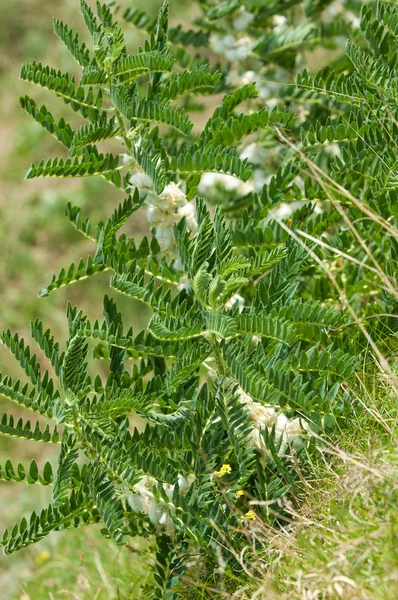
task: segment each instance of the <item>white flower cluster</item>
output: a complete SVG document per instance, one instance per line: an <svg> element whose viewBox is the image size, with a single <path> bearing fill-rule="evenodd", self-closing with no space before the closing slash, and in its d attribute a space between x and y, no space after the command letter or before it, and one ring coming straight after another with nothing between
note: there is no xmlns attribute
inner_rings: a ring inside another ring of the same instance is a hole
<svg viewBox="0 0 398 600"><path fill-rule="evenodd" d="M222 54L230 61L237 61L246 59L251 53L254 43L252 39L248 36L237 38L231 34L221 36L217 34L210 35L210 45L214 52L218 54Z"/></svg>
<svg viewBox="0 0 398 600"><path fill-rule="evenodd" d="M245 10L245 7L242 5L239 9L237 16L234 17L233 22L233 28L238 31L243 30L252 22L256 15Z"/></svg>
<svg viewBox="0 0 398 600"><path fill-rule="evenodd" d="M195 208L192 202L188 202L186 196L178 186L174 183L169 183L159 196L152 194L149 199L149 205L147 213L148 220L150 224L155 230L155 236L163 252L172 252L175 250L174 229L174 224L178 222L185 216L188 228L192 233L196 233L197 229L197 225Z"/></svg>
<svg viewBox="0 0 398 600"><path fill-rule="evenodd" d="M358 29L360 26L360 18L351 11L346 10L343 4L339 2L336 2L327 7L325 11L325 15L329 21L335 21L338 19L345 18L351 25L354 29Z"/></svg>
<svg viewBox="0 0 398 600"><path fill-rule="evenodd" d="M228 191L233 191L240 195L245 195L253 191L253 186L249 183L245 183L230 175L218 173L204 173L201 178L198 188L200 194L206 195L214 191L215 186L219 186Z"/></svg>
<svg viewBox="0 0 398 600"><path fill-rule="evenodd" d="M134 512L147 515L152 524L166 528L168 534L173 532L175 528L172 517L175 512L175 507L171 502L167 503L162 500L157 500L152 491L153 487L158 485L156 479L145 475L134 487L134 493L127 496L127 501ZM178 483L180 494L184 495L189 489L195 479L195 475L192 473L185 477L181 474L178 475ZM171 500L174 492L175 486L170 484L164 484L163 488L168 498Z"/></svg>
<svg viewBox="0 0 398 600"><path fill-rule="evenodd" d="M216 186L223 187L226 191L230 191L242 196L246 195L253 191L260 191L269 178L266 177L262 168L254 168L251 182L243 182L232 176L227 174L213 173L206 173L202 175L198 188L199 193L203 195L213 194ZM241 154L241 159L249 158L250 162L256 163L262 161L266 152L259 144L253 143L248 146Z"/></svg>
<svg viewBox="0 0 398 600"><path fill-rule="evenodd" d="M238 391L240 400L247 408L253 421L253 427L250 434L252 444L257 448L268 458L270 458L268 449L266 448L263 437L263 433L267 428L270 433L274 425L275 427L275 443L282 442L278 451L278 456L283 456L286 452L289 446L297 450L303 447L305 437L312 432L308 424L298 418L288 418L283 412L277 411L273 406L265 406L255 401L239 387Z"/></svg>
<svg viewBox="0 0 398 600"><path fill-rule="evenodd" d="M259 74L252 70L249 70L242 73L235 69L231 69L226 78L228 84L233 87L238 87L249 84L256 83L256 88L259 93L259 97L266 101L268 109L272 109L278 102L279 94L279 85L273 82L277 81L283 81L286 77L283 71L280 69L270 75L261 75L259 80ZM263 79L267 77L267 81Z"/></svg>
<svg viewBox="0 0 398 600"><path fill-rule="evenodd" d="M151 227L155 229L155 236L162 251L174 253L175 249L174 230L174 224L177 223L185 216L188 228L194 234L197 230L196 211L193 203L188 201L184 193L179 186L172 182L166 186L160 195L156 194L152 181L148 175L136 169L135 169L130 178L129 182L132 187L136 187L141 194L145 194L146 201L148 205L147 217ZM123 158L125 163L128 163L131 158L127 153Z"/></svg>

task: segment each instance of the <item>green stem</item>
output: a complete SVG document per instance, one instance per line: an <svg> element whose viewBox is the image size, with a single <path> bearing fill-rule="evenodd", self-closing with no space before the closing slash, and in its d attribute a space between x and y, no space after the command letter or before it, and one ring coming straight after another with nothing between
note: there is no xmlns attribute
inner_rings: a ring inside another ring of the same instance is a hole
<svg viewBox="0 0 398 600"><path fill-rule="evenodd" d="M218 342L216 337L215 335L211 335L210 340L212 346L214 358L220 375L222 377L224 377L228 375L228 371L225 364L224 360L218 346Z"/></svg>
<svg viewBox="0 0 398 600"><path fill-rule="evenodd" d="M115 107L114 108L116 117L117 117L118 122L121 129L121 134L127 149L132 152L132 146L131 142L128 137L127 132L123 118L119 110Z"/></svg>

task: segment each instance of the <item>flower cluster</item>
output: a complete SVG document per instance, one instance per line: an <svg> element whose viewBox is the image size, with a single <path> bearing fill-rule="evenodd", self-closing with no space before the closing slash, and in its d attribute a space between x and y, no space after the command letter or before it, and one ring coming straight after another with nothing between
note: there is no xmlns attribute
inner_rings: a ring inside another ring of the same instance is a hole
<svg viewBox="0 0 398 600"><path fill-rule="evenodd" d="M202 175L198 188L199 194L206 196L214 196L219 188L237 195L242 196L246 195L252 192L261 192L264 184L268 183L270 176L267 176L263 167L266 161L268 151L257 142L253 142L241 152L240 157L243 160L247 158L253 167L253 174L251 180L247 182L243 182L232 176L227 174L213 173L206 173Z"/></svg>
<svg viewBox="0 0 398 600"><path fill-rule="evenodd" d="M215 477L221 478L225 476L226 475L231 474L232 470L231 466L227 463L224 463L221 468L220 471L213 473L217 476Z"/></svg>
<svg viewBox="0 0 398 600"><path fill-rule="evenodd" d="M279 444L278 455L283 457L290 446L297 450L303 448L305 436L312 432L308 423L298 418L289 418L282 412L277 410L271 406L265 406L255 401L239 387L238 393L240 401L245 405L253 422L253 427L250 434L252 444L257 448L269 459L269 453L264 441L263 432L267 429L270 433L275 427L275 443Z"/></svg>
<svg viewBox="0 0 398 600"><path fill-rule="evenodd" d="M206 173L202 175L198 188L199 193L203 195L214 193L214 189L218 186L228 191L235 192L236 194L243 195L250 193L253 189L251 183L243 182L231 175L219 173Z"/></svg>
<svg viewBox="0 0 398 600"><path fill-rule="evenodd" d="M246 29L249 24L254 20L255 16L254 14L246 10L244 6L240 6L238 13L233 20L233 28L238 31Z"/></svg>
<svg viewBox="0 0 398 600"><path fill-rule="evenodd" d="M147 217L150 225L153 230L162 252L175 254L174 224L179 222L184 216L189 230L194 235L197 231L197 225L195 208L193 203L188 201L184 193L179 186L172 182L166 186L160 195L156 194L153 184L149 176L142 172L135 170L130 178L129 182L132 187L136 187L140 193L145 195L146 202L148 206ZM129 156L125 154L125 160L128 160Z"/></svg>
<svg viewBox="0 0 398 600"><path fill-rule="evenodd" d="M156 526L164 527L169 534L173 532L175 528L172 517L175 512L175 507L171 501L175 489L175 485L167 484L163 484L163 488L170 501L169 503L156 498L152 490L157 487L158 483L156 479L145 475L134 487L134 493L127 496L127 501L134 512L143 514L148 516L149 520ZM178 486L180 494L184 495L189 489L195 479L195 475L192 473L185 476L178 474Z"/></svg>
<svg viewBox="0 0 398 600"><path fill-rule="evenodd" d="M253 46L253 41L247 36L237 39L233 35L229 34L225 36L220 36L215 34L210 37L210 43L213 51L219 54L224 54L228 60L233 61L244 60L250 56Z"/></svg>
<svg viewBox="0 0 398 600"><path fill-rule="evenodd" d="M147 214L149 223L155 231L155 235L161 249L164 252L175 253L174 224L178 222L185 216L188 229L195 234L197 230L197 226L195 208L192 202L188 202L186 197L182 190L175 183L171 183L164 188L162 193L158 196L151 195L149 199L149 205Z"/></svg>

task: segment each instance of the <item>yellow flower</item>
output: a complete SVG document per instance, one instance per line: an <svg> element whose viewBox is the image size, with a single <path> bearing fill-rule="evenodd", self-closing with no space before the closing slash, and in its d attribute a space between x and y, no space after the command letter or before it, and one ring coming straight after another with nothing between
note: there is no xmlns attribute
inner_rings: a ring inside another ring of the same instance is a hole
<svg viewBox="0 0 398 600"><path fill-rule="evenodd" d="M50 557L50 553L47 551L43 551L35 557L35 562L40 565L47 561Z"/></svg>
<svg viewBox="0 0 398 600"><path fill-rule="evenodd" d="M254 511L253 510L249 510L245 515L245 518L248 520L253 520L253 521L257 519L257 517Z"/></svg>
<svg viewBox="0 0 398 600"><path fill-rule="evenodd" d="M221 471L215 472L215 475L220 478L224 476L225 475L230 474L232 471L231 466L228 464L223 464L220 470Z"/></svg>
<svg viewBox="0 0 398 600"><path fill-rule="evenodd" d="M239 498L244 495L245 491L244 493L244 490L240 489L242 490L238 490L235 495L237 499L238 498Z"/></svg>

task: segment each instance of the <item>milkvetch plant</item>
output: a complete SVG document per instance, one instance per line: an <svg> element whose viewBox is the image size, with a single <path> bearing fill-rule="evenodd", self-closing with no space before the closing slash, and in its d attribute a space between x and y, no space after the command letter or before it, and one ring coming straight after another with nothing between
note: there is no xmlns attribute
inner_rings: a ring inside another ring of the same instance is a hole
<svg viewBox="0 0 398 600"><path fill-rule="evenodd" d="M81 11L93 44L91 49L65 24L55 19L53 29L82 69L81 79L37 63L24 63L20 77L52 92L85 120L77 130L26 95L21 100L21 107L64 146L64 156L31 165L27 178L100 176L127 196L105 221L93 224L70 202L65 215L80 233L93 241L93 255L62 270L40 292L43 297L64 286L109 270L111 289L148 305L153 313L146 329L136 334L127 326L112 297L104 296L102 320L91 321L77 307L67 306L68 338L63 349L39 319L30 325L32 337L51 365L54 379L41 366L27 343L6 330L0 338L24 369L29 384L1 376L0 394L56 424L52 428L4 414L0 426L1 434L61 445L56 470L48 463L40 473L34 460L29 468L6 461L0 472L3 480L52 485L53 503L5 532L0 543L8 554L42 539L52 531L102 522L104 534L124 546L132 536L154 535L157 543L153 598L176 598L191 554L201 554L211 575L221 559L232 563L247 542L247 532L262 520L276 526L284 518L283 497L295 498L308 458L316 455L319 434L352 416L351 380L364 342L364 332L356 335L353 349L351 315L339 301L321 266L328 260L337 280L359 278L361 282L347 296L362 317L381 305L388 314L395 301L391 269L396 268L396 238L389 212L394 213L393 152L384 145L396 126L391 122L382 131L376 126L386 105L393 112L393 66L387 42L396 35L386 22L396 10L379 6L375 21L365 6L360 26L372 45L365 55L355 44L348 46L349 72L340 77L302 74L297 88L280 88L278 105L264 107L264 93L251 81L237 88L224 59L216 68L188 50L211 46L216 52L231 28L238 32L226 59L235 63L239 78L253 62L260 74L272 67L293 70L299 49L323 42L322 10L329 2L301 2L247 3L226 2L214 7L199 1L203 11L196 30L168 29L168 3L162 5L156 23L143 12L131 8L122 15L127 23L146 31L148 39L135 55L129 53L122 29L109 6L97 3L97 14L82 0ZM348 225L365 213L372 216L370 239L373 265L369 270L363 256L368 251ZM140 243L119 230L141 208L146 207L149 233ZM278 30L277 14L297 6L313 26ZM88 375L89 340L95 340L93 357L107 360L110 372L106 380ZM204 96L215 108L201 130L193 127L192 112L202 109L194 95ZM374 146L364 142L376 139L386 171L378 168L368 186L368 171L376 171ZM374 304L369 305L362 278L372 277ZM253 164L259 155L261 190L253 182ZM376 82L369 84L360 65L364 62L374 70ZM99 143L119 144L119 153L98 150ZM244 29L251 41L248 54L241 41ZM376 104L363 121L363 105ZM273 29L272 44L260 30ZM386 322L367 335L380 336ZM301 115L297 105L305 101L309 107ZM344 111L354 96L354 113ZM331 154L326 143L338 144ZM352 248L340 249L349 238ZM199 194L210 187L206 199ZM228 189L232 177L238 184Z"/></svg>

